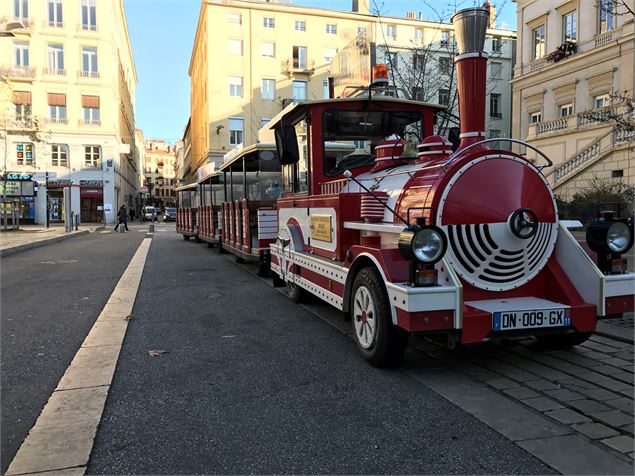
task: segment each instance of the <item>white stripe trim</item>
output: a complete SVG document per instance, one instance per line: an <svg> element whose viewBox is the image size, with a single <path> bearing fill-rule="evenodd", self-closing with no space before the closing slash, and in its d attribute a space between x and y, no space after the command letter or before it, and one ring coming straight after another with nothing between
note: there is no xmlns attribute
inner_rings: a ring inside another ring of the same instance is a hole
<svg viewBox="0 0 635 476"><path fill-rule="evenodd" d="M487 133L483 132L464 132L466 133L461 133L459 137L460 139L464 138L473 137L485 137Z"/></svg>
<svg viewBox="0 0 635 476"><path fill-rule="evenodd" d="M471 58L476 58L481 57L486 59L490 57L489 56L488 54L484 52L476 51L478 52L470 52L459 55L455 58L455 63L464 59Z"/></svg>

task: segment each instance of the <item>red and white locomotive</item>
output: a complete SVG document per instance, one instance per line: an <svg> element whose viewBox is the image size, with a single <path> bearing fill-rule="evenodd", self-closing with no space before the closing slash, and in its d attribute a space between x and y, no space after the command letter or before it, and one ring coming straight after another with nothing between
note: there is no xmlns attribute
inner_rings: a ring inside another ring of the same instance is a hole
<svg viewBox="0 0 635 476"><path fill-rule="evenodd" d="M634 274L627 273L621 255L633 245L632 222L607 218L591 227L588 242L598 256L596 264L563 223L559 221L553 192L541 171L552 162L537 149L538 165L516 153L489 148L493 141L485 139L485 80L487 57L483 50L488 9L474 8L459 11L453 18L459 51L456 63L458 81L461 136L455 152L449 140L432 134L435 117L442 107L377 94L371 86L364 96L298 103L288 107L271 121L282 171L282 196L277 200L278 236L270 248L271 267L276 285L286 285L294 301L308 291L343 311L351 319L358 350L372 365L393 365L402 359L409 333L447 333L449 343L477 343L495 338L530 334L562 346L582 343L595 329L597 319L633 310Z"/></svg>

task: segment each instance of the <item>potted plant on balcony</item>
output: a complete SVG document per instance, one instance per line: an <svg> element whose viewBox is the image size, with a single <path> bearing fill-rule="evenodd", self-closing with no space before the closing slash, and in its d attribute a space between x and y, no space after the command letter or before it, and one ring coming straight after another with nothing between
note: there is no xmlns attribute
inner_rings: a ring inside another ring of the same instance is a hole
<svg viewBox="0 0 635 476"><path fill-rule="evenodd" d="M576 52L576 45L575 41L571 40L567 40L566 42L557 47L558 48L551 53L545 56L545 58L550 61L557 62L564 58L568 57Z"/></svg>

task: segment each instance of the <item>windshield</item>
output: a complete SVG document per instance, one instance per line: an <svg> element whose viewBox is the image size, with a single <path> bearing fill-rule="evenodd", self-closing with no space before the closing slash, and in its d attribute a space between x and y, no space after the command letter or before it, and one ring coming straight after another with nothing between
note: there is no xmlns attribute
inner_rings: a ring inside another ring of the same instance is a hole
<svg viewBox="0 0 635 476"><path fill-rule="evenodd" d="M421 111L400 111L326 110L323 117L324 163L324 173L328 176L336 176L348 169L373 165L375 160L375 148L377 144L389 138L404 138L415 143L419 142L423 134L422 131L423 123Z"/></svg>
<svg viewBox="0 0 635 476"><path fill-rule="evenodd" d="M166 213L174 213L176 212L176 208L166 208Z"/></svg>

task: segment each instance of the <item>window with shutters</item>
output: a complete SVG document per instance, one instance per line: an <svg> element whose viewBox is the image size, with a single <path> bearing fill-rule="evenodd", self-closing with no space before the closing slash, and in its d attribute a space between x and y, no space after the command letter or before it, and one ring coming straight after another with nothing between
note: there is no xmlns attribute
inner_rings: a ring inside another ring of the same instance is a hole
<svg viewBox="0 0 635 476"><path fill-rule="evenodd" d="M228 76L228 81L229 97L243 97L243 77L239 76Z"/></svg>
<svg viewBox="0 0 635 476"><path fill-rule="evenodd" d="M243 143L244 125L244 119L240 117L229 117L229 141L230 145L237 145Z"/></svg>
<svg viewBox="0 0 635 476"><path fill-rule="evenodd" d="M271 100L275 99L275 79L262 79L262 99L267 100Z"/></svg>
<svg viewBox="0 0 635 476"><path fill-rule="evenodd" d="M262 42L261 45L261 56L268 58L275 58L275 50L276 50L274 42Z"/></svg>

